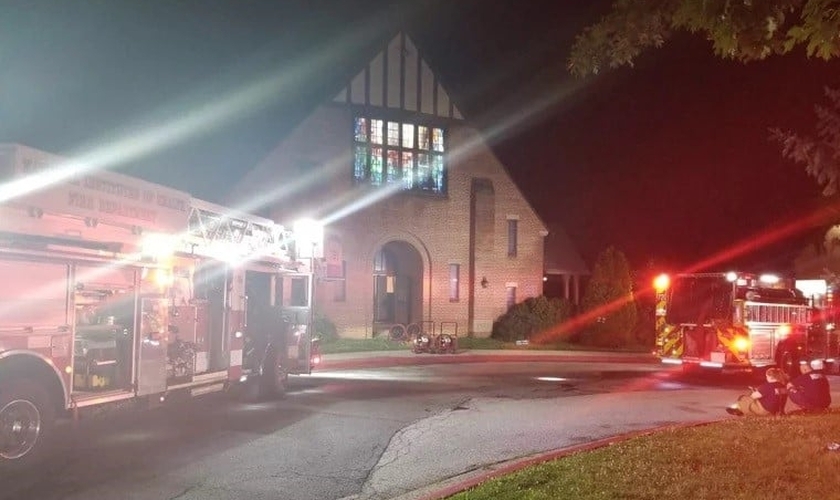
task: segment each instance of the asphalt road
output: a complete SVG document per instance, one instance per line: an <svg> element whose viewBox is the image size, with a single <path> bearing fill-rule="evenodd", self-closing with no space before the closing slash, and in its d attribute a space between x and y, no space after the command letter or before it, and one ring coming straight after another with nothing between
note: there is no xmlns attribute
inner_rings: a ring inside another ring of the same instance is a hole
<svg viewBox="0 0 840 500"><path fill-rule="evenodd" d="M66 432L51 461L35 470L0 479L0 499L286 499L393 498L436 482L511 458L659 424L725 417L722 410L748 382L741 379L686 380L656 364L507 362L431 365L322 372L292 380L293 388L284 400L242 405L219 394L149 410L85 419L75 432Z"/></svg>

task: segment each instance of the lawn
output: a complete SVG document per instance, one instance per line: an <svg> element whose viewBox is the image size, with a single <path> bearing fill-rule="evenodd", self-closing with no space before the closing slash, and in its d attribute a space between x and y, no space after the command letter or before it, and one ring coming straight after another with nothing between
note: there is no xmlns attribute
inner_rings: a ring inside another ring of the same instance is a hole
<svg viewBox="0 0 840 500"><path fill-rule="evenodd" d="M600 349L569 343L545 344L534 344L519 346L512 342L503 342L499 340L490 338L464 337L459 337L458 342L459 350L492 350L505 349L528 350L593 350L639 352L650 352L650 348ZM321 348L323 354L402 350L410 349L410 344L391 341L384 337L370 339L339 339L322 342Z"/></svg>
<svg viewBox="0 0 840 500"><path fill-rule="evenodd" d="M360 352L386 351L401 350L408 350L411 346L407 343L394 342L384 337L369 339L339 339L327 341L321 343L321 352L324 354L330 354Z"/></svg>
<svg viewBox="0 0 840 500"><path fill-rule="evenodd" d="M775 418L747 418L728 420L707 425L669 430L636 438L589 452L583 452L522 470L511 475L489 481L473 489L453 496L450 500L633 499L751 499L756 498L797 499L837 498L838 485L837 472L840 467L840 451L829 451L827 445L840 441L840 408L829 413L818 415L791 415Z"/></svg>

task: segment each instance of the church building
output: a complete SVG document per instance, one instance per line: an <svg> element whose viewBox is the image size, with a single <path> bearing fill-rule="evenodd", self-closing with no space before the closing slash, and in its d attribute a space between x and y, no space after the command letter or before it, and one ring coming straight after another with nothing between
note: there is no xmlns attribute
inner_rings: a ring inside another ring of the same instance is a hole
<svg viewBox="0 0 840 500"><path fill-rule="evenodd" d="M311 112L236 186L230 200L239 204L270 199L270 217L287 226L303 216L322 222L325 230L320 276L314 292L316 310L337 325L341 337L367 338L397 326L489 336L494 320L515 303L543 293L546 226L476 129L472 127L408 34L399 33L383 45L346 85ZM566 284L566 295L575 299L578 292Z"/></svg>

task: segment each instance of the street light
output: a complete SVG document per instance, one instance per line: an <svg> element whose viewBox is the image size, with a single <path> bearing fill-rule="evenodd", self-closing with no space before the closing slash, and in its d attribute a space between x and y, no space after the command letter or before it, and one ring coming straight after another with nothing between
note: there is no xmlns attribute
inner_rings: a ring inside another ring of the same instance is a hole
<svg viewBox="0 0 840 500"><path fill-rule="evenodd" d="M323 239L324 227L322 223L310 218L304 218L295 222L293 226L293 231L299 257L308 257L312 259L317 258L323 247Z"/></svg>
<svg viewBox="0 0 840 500"><path fill-rule="evenodd" d="M293 230L298 256L303 258L308 257L310 261L309 312L309 325L307 329L309 332L309 344L306 348L307 365L311 368L311 344L315 328L315 286L316 282L315 269L315 264L316 258L319 258L323 250L323 241L324 227L323 223L310 218L306 218L297 220L293 225Z"/></svg>

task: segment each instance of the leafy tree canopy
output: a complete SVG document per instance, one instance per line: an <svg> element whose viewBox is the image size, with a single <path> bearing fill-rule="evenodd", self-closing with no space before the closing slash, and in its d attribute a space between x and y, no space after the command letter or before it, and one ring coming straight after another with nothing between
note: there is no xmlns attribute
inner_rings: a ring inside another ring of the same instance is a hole
<svg viewBox="0 0 840 500"><path fill-rule="evenodd" d="M577 36L568 61L568 68L576 76L596 74L605 68L632 66L635 59L646 50L663 45L675 32L684 31L702 35L712 42L714 52L719 56L744 62L764 59L771 55L786 54L798 46L804 46L807 56L828 59L840 56L840 0L615 0L610 11L596 23L586 28Z"/></svg>
<svg viewBox="0 0 840 500"><path fill-rule="evenodd" d="M589 326L583 338L584 342L595 345L615 347L633 344L634 336L633 332L637 321L637 310L633 295L633 282L629 264L624 254L613 247L609 247L599 255L581 304L584 311L597 315L595 322Z"/></svg>
<svg viewBox="0 0 840 500"><path fill-rule="evenodd" d="M840 56L840 0L614 0L610 11L596 23L586 28L577 36L568 61L569 72L580 77L597 74L605 68L632 66L635 59L646 50L663 45L675 32L683 31L704 36L711 41L716 56L743 62L762 60L772 55L786 54L801 45L808 56L828 60ZM771 130L771 138L781 143L783 156L805 166L808 174L815 178L827 197L840 193L840 90L825 88L829 104L816 106L817 123L813 133L805 135L779 129Z"/></svg>
<svg viewBox="0 0 840 500"><path fill-rule="evenodd" d="M798 163L804 164L809 175L815 178L819 185L823 187L823 195L828 196L837 195L840 179L840 90L827 88L825 90L830 105L817 105L815 109L817 120L814 135L803 135L774 128L771 132L771 137L781 143L784 156Z"/></svg>

